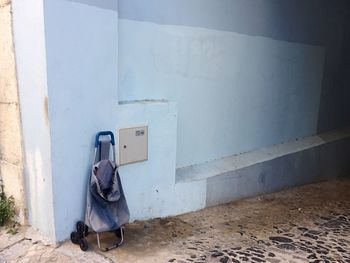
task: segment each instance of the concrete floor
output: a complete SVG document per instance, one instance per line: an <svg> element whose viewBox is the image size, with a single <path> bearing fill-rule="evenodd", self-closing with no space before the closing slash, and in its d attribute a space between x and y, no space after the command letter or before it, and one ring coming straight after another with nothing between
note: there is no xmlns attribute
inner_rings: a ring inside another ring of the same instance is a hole
<svg viewBox="0 0 350 263"><path fill-rule="evenodd" d="M335 181L310 185L287 190L280 192L209 208L197 212L175 217L133 223L125 227L126 241L124 246L115 250L105 253L98 252L93 234L88 237L91 248L87 253L81 252L77 246L67 242L56 247L49 245L37 238L33 238L23 230L19 234L12 236L3 233L0 239L0 262L157 262L269 262L273 263L282 262L350 262L350 178ZM110 241L114 234L107 233L103 241Z"/></svg>

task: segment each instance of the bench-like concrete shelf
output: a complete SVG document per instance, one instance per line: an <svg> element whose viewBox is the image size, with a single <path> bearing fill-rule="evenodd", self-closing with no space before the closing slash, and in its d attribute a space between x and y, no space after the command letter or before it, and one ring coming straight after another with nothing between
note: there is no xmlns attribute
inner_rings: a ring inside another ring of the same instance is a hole
<svg viewBox="0 0 350 263"><path fill-rule="evenodd" d="M177 169L176 174L176 184L189 183L204 183L206 189L205 192L206 206L227 202L241 198L255 195L279 190L284 188L338 177L349 172L347 169L350 155L350 128L344 129L308 137L264 148L254 151L227 157L207 163Z"/></svg>
<svg viewBox="0 0 350 263"><path fill-rule="evenodd" d="M202 164L195 165L177 169L176 176L176 182L181 182L201 180L211 177L228 173L234 170L238 170L247 167L298 152L339 140L350 137L350 128L339 130L300 139L267 147L257 150L240 154L227 157Z"/></svg>

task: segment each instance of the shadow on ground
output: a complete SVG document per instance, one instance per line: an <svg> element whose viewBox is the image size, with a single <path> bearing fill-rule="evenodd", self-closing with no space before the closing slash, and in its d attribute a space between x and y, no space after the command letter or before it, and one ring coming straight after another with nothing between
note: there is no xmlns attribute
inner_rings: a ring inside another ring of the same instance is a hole
<svg viewBox="0 0 350 263"><path fill-rule="evenodd" d="M90 251L86 253L79 251L79 247L67 242L58 247L45 246L39 242L35 244L29 240L22 240L15 245L0 249L0 259L16 262L60 262L64 261L69 262L183 262L269 262L273 263L284 262L350 262L350 179L343 179L337 181L327 182L299 187L280 192L218 206L180 216L142 222L138 221L128 225L125 229L125 245L117 249L104 253L98 252L95 235L89 235L88 239L90 247ZM114 241L116 237L113 233L106 233L103 237L103 243L109 243ZM23 253L15 253L17 245L22 245ZM25 247L23 242L28 242Z"/></svg>
<svg viewBox="0 0 350 263"><path fill-rule="evenodd" d="M126 228L126 245L118 250L112 251L105 254L110 258L116 261L131 262L184 262L328 262L350 262L350 180L342 180L304 186L276 193L205 209L201 211L180 216L154 220L146 222L136 222Z"/></svg>

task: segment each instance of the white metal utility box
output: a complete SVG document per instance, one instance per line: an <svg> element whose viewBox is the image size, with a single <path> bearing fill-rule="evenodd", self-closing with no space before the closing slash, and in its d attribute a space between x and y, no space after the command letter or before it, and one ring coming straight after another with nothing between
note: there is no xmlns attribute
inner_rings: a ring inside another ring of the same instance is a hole
<svg viewBox="0 0 350 263"><path fill-rule="evenodd" d="M142 126L136 126L121 128L117 128L119 153L118 156L118 165L122 165L137 162L144 161L148 159L148 128L147 124Z"/></svg>

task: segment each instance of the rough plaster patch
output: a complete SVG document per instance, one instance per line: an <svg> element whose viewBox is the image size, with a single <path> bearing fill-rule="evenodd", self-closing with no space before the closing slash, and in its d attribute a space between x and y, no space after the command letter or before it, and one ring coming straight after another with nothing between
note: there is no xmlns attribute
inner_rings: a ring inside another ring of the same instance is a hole
<svg viewBox="0 0 350 263"><path fill-rule="evenodd" d="M11 25L11 6L7 5L9 6L4 7L0 7L0 102L18 102L16 73L14 54L13 49L13 45Z"/></svg>
<svg viewBox="0 0 350 263"><path fill-rule="evenodd" d="M2 8L11 4L11 0L4 0L0 1L0 8Z"/></svg>
<svg viewBox="0 0 350 263"><path fill-rule="evenodd" d="M15 198L15 206L16 220L22 224L26 223L26 212L24 198L23 169L22 135L18 95L15 57L12 32L12 23L11 0L0 0L0 176L3 180L6 194Z"/></svg>
<svg viewBox="0 0 350 263"><path fill-rule="evenodd" d="M22 161L22 154L21 135L19 117L18 104L6 104L0 103L0 159L16 165L21 165Z"/></svg>

